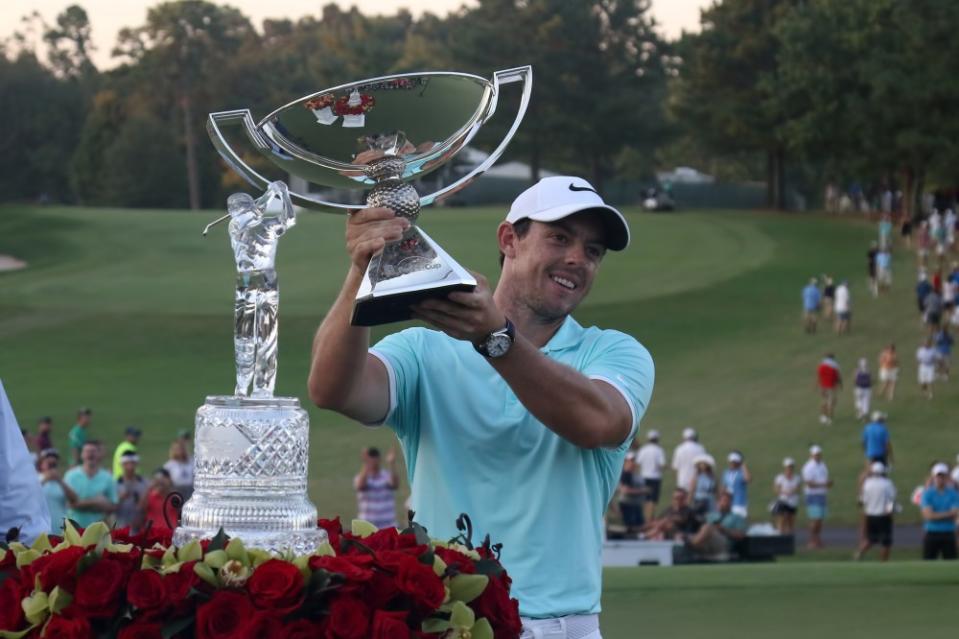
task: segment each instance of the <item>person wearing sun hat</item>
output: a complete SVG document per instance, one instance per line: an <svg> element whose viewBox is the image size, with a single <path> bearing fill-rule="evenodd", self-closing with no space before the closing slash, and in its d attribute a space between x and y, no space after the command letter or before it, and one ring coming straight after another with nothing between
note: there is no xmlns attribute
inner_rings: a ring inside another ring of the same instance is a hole
<svg viewBox="0 0 959 639"><path fill-rule="evenodd" d="M653 358L635 338L617 331L581 326L571 315L590 291L608 251L623 251L630 243L627 219L580 177L554 176L539 181L518 196L495 233L503 268L495 289L478 273L476 289L420 302L413 307L414 317L428 325L390 334L370 349L370 329L350 325L353 303L372 255L401 238L410 223L386 208L366 208L347 217L346 242L351 264L340 294L316 333L308 388L312 402L367 424L386 423L402 442L417 520L439 539L458 535L455 523L460 513L469 513L477 537L504 543L501 558L510 575L525 629L536 636L599 638L603 516L617 484L627 451L650 400L654 379Z"/></svg>
<svg viewBox="0 0 959 639"><path fill-rule="evenodd" d="M931 469L932 482L922 493L920 505L924 522L923 559L934 560L940 556L944 559L951 560L957 559L956 519L959 514L959 493L951 484L948 465L937 461Z"/></svg>
<svg viewBox="0 0 959 639"><path fill-rule="evenodd" d="M774 480L774 491L777 497L773 507L772 512L776 520L777 528L781 534L790 535L794 533L794 524L799 505L799 491L801 480L799 476L795 471L795 460L791 457L786 457L783 461L783 472L777 475Z"/></svg>
<svg viewBox="0 0 959 639"><path fill-rule="evenodd" d="M808 547L812 549L819 549L823 547L821 536L823 521L827 513L827 493L834 483L829 477L828 468L822 459L823 451L819 445L812 445L809 450L810 457L803 467L802 476L804 487L807 517L810 523L810 530Z"/></svg>

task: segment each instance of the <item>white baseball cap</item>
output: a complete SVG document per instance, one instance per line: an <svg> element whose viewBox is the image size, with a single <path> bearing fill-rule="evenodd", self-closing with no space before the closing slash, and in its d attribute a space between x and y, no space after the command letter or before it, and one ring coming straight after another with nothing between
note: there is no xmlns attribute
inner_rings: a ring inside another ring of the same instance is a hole
<svg viewBox="0 0 959 639"><path fill-rule="evenodd" d="M711 455L705 454L698 454L693 459L694 464L704 463L711 467L715 467L715 461Z"/></svg>
<svg viewBox="0 0 959 639"><path fill-rule="evenodd" d="M682 437L686 440L694 438L697 436L696 430L690 427L686 427L682 432Z"/></svg>
<svg viewBox="0 0 959 639"><path fill-rule="evenodd" d="M809 450L809 451L811 455L820 454L824 451L823 450L819 445L812 445Z"/></svg>
<svg viewBox="0 0 959 639"><path fill-rule="evenodd" d="M515 223L523 219L529 219L541 222L554 222L579 212L591 210L601 214L606 228L606 245L609 250L620 251L627 247L630 239L629 227L625 218L618 210L606 204L594 188L583 178L568 176L555 176L544 178L521 193L513 202L506 218L506 222Z"/></svg>
<svg viewBox="0 0 959 639"><path fill-rule="evenodd" d="M783 461L783 467L793 466L796 464L795 463L794 459L790 457L786 457Z"/></svg>
<svg viewBox="0 0 959 639"><path fill-rule="evenodd" d="M727 460L730 462L742 462L743 459L740 453L734 451L728 454Z"/></svg>
<svg viewBox="0 0 959 639"><path fill-rule="evenodd" d="M873 411L871 417L872 421L880 421L885 419L887 415L881 411L877 410Z"/></svg>
<svg viewBox="0 0 959 639"><path fill-rule="evenodd" d="M931 473L933 477L940 474L949 475L949 467L944 463L936 463L933 467Z"/></svg>
<svg viewBox="0 0 959 639"><path fill-rule="evenodd" d="M650 440L658 440L660 435L658 430L652 429L647 433L647 439Z"/></svg>
<svg viewBox="0 0 959 639"><path fill-rule="evenodd" d="M884 464L880 461L876 461L872 463L870 468L871 472L875 474L881 474L885 473L886 468Z"/></svg>

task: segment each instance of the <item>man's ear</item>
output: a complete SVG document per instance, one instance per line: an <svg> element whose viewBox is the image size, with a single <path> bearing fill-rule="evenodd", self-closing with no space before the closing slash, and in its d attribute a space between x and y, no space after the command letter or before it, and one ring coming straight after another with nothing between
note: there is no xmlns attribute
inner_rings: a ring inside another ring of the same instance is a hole
<svg viewBox="0 0 959 639"><path fill-rule="evenodd" d="M514 258L516 254L516 244L519 239L511 222L502 221L497 230L497 237L500 252L508 258Z"/></svg>

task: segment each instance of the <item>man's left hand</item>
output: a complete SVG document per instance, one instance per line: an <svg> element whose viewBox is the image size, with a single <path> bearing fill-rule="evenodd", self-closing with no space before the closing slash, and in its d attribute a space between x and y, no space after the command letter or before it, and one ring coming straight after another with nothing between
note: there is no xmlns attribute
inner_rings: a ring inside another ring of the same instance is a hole
<svg viewBox="0 0 959 639"><path fill-rule="evenodd" d="M492 332L503 328L506 324L506 316L495 304L489 284L481 274L472 273L478 282L474 291L458 291L450 293L446 299L427 299L413 306L414 317L427 323L456 339L465 340L475 343L485 338Z"/></svg>

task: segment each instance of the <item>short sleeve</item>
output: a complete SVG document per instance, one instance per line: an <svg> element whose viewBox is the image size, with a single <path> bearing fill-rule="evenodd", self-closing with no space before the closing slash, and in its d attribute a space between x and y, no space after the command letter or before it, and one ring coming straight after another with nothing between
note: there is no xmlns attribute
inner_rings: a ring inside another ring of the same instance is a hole
<svg viewBox="0 0 959 639"><path fill-rule="evenodd" d="M383 422L388 424L401 436L407 436L417 427L419 408L417 399L421 372L420 356L423 351L423 341L425 330L421 328L411 328L385 337L370 349L370 353L382 361L387 370L389 381L389 408Z"/></svg>
<svg viewBox="0 0 959 639"><path fill-rule="evenodd" d="M928 488L922 494L920 507L923 508L932 507L931 492Z"/></svg>
<svg viewBox="0 0 959 639"><path fill-rule="evenodd" d="M654 385L655 371L651 355L639 342L630 336L618 331L607 330L602 332L593 348L587 361L581 372L590 379L599 380L611 385L623 396L629 407L632 417L632 427L628 436L617 449L627 447L637 433L639 424L648 406Z"/></svg>

